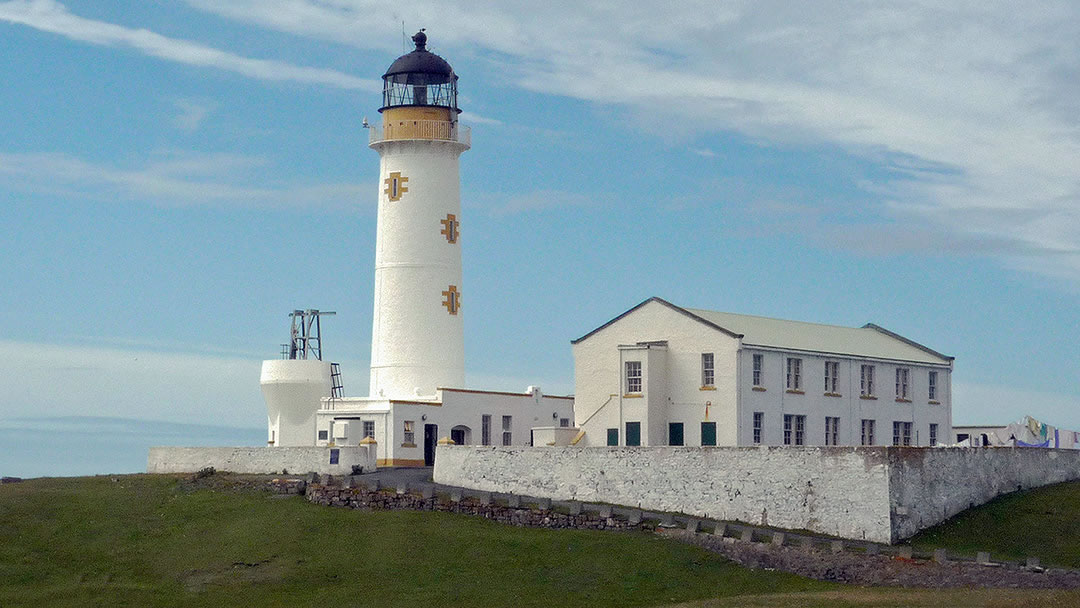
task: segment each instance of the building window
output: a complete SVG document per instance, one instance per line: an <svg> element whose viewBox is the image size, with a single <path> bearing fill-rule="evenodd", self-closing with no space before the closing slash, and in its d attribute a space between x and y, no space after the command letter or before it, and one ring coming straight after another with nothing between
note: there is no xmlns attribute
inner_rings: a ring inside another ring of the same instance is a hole
<svg viewBox="0 0 1080 608"><path fill-rule="evenodd" d="M329 464L334 465L339 464L340 450L336 448L330 450L329 459Z"/></svg>
<svg viewBox="0 0 1080 608"><path fill-rule="evenodd" d="M701 422L701 446L716 446L716 422Z"/></svg>
<svg viewBox="0 0 1080 608"><path fill-rule="evenodd" d="M626 446L641 446L640 422L626 422Z"/></svg>
<svg viewBox="0 0 1080 608"><path fill-rule="evenodd" d="M512 445L512 416L502 416L502 446L508 446Z"/></svg>
<svg viewBox="0 0 1080 608"><path fill-rule="evenodd" d="M404 420L403 435L403 443L408 444L415 445L414 421Z"/></svg>
<svg viewBox="0 0 1080 608"><path fill-rule="evenodd" d="M839 363L835 361L825 361L825 393L832 394L838 394Z"/></svg>
<svg viewBox="0 0 1080 608"><path fill-rule="evenodd" d="M928 375L928 399L931 401L937 401L937 387L938 371L930 371Z"/></svg>
<svg viewBox="0 0 1080 608"><path fill-rule="evenodd" d="M874 445L875 439L875 420L871 419L863 419L862 424L861 445Z"/></svg>
<svg viewBox="0 0 1080 608"><path fill-rule="evenodd" d="M327 430L319 430L318 433L318 440L328 440L329 431Z"/></svg>
<svg viewBox="0 0 1080 608"><path fill-rule="evenodd" d="M825 417L825 445L832 445L833 446L838 445L838 437L839 417Z"/></svg>
<svg viewBox="0 0 1080 608"><path fill-rule="evenodd" d="M911 438L912 422L893 421L893 446L911 446Z"/></svg>
<svg viewBox="0 0 1080 608"><path fill-rule="evenodd" d="M754 354L752 358L753 364L753 386L758 387L763 387L763 354Z"/></svg>
<svg viewBox="0 0 1080 608"><path fill-rule="evenodd" d="M802 359L789 357L787 360L787 368L786 385L788 390L797 391L802 389L801 360Z"/></svg>
<svg viewBox="0 0 1080 608"><path fill-rule="evenodd" d="M628 361L625 363L626 379L626 388L625 392L628 394L637 394L642 392L642 365L640 361Z"/></svg>
<svg viewBox="0 0 1080 608"><path fill-rule="evenodd" d="M753 412L753 443L757 445L762 443L763 422L764 416L764 412Z"/></svg>
<svg viewBox="0 0 1080 608"><path fill-rule="evenodd" d="M784 417L784 445L805 445L805 415L794 415L786 414Z"/></svg>
<svg viewBox="0 0 1080 608"><path fill-rule="evenodd" d="M907 368L896 368L896 400L909 400L909 378L910 370Z"/></svg>
<svg viewBox="0 0 1080 608"><path fill-rule="evenodd" d="M702 353L701 357L702 373L702 387L714 387L714 353Z"/></svg>
<svg viewBox="0 0 1080 608"><path fill-rule="evenodd" d="M684 428L683 423L669 423L669 430L668 435L669 439L668 444L672 446L684 446Z"/></svg>
<svg viewBox="0 0 1080 608"><path fill-rule="evenodd" d="M874 397L874 365L861 365L861 372L860 391L862 397Z"/></svg>
<svg viewBox="0 0 1080 608"><path fill-rule="evenodd" d="M486 415L482 415L482 445L487 446L492 445L491 440L491 425L492 419L491 415L484 414Z"/></svg>
<svg viewBox="0 0 1080 608"><path fill-rule="evenodd" d="M566 428L570 427L570 422L569 418L560 418L559 421L559 426L562 428Z"/></svg>
<svg viewBox="0 0 1080 608"><path fill-rule="evenodd" d="M375 421L367 420L362 422L363 430L363 437L369 437L375 440Z"/></svg>
<svg viewBox="0 0 1080 608"><path fill-rule="evenodd" d="M619 430L616 428L607 428L607 446L618 446L619 442Z"/></svg>
<svg viewBox="0 0 1080 608"><path fill-rule="evenodd" d="M934 423L929 423L929 445L932 447L937 444L938 430L938 424Z"/></svg>

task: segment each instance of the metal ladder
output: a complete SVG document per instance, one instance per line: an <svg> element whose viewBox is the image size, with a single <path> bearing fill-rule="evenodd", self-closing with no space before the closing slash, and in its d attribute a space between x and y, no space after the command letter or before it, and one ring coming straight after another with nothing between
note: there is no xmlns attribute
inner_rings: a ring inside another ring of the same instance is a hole
<svg viewBox="0 0 1080 608"><path fill-rule="evenodd" d="M337 399L339 398L343 398L343 386L339 363L331 363L331 373L332 387L331 398Z"/></svg>

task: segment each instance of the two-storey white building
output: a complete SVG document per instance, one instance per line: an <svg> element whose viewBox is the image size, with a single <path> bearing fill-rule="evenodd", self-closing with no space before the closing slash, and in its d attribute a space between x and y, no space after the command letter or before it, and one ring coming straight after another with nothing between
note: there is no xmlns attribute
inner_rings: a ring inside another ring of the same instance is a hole
<svg viewBox="0 0 1080 608"><path fill-rule="evenodd" d="M951 372L954 359L871 323L858 329L686 308L653 297L573 342L575 365L575 424L584 432L577 445L683 445L690 446L819 445L893 445L930 446L951 441Z"/></svg>

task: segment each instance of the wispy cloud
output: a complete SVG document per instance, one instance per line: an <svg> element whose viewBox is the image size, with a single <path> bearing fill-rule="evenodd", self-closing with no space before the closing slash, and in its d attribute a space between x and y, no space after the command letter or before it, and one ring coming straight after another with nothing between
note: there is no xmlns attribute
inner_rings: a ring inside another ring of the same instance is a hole
<svg viewBox="0 0 1080 608"><path fill-rule="evenodd" d="M655 127L659 137L691 140L703 134L736 131L767 142L839 145L890 170L873 185L876 215L888 214L904 229L929 224L967 240L981 240L989 253L1007 258L1018 247L1042 257L1045 271L1080 279L1080 257L1068 254L1080 244L1080 130L1074 118L1080 114L1080 37L1075 35L1080 9L1075 3L1042 3L1017 11L1014 3L993 1L955 5L883 1L855 7L843 2L792 3L775 1L723 4L694 0L611 5L553 1L542 6L480 1L451 7L432 1L397 2L358 0L188 0L188 4L226 17L290 33L362 47L394 49L403 19L415 26L440 24L431 41L490 66L510 84L534 91L626 108L643 116L665 116ZM665 14L665 24L658 28L654 15Z"/></svg>
<svg viewBox="0 0 1080 608"><path fill-rule="evenodd" d="M169 206L225 204L255 207L295 207L331 209L350 212L367 207L367 201L372 198L373 186L353 183L319 183L311 184L281 183L266 175L270 172L254 169L264 169L265 162L262 158L224 154L172 154L150 160L144 166L125 168L94 163L65 154L50 153L32 154L0 153L0 182L12 189L19 189L40 194L69 195L106 202L121 201Z"/></svg>
<svg viewBox="0 0 1080 608"><path fill-rule="evenodd" d="M86 43L104 46L132 48L148 56L194 66L214 68L232 72L255 79L270 81L288 81L372 91L382 90L380 84L375 81L361 78L335 70L295 65L279 61L244 57L195 42L168 37L145 29L133 29L110 23L84 18L71 13L64 5L53 0L15 0L0 4L0 21L24 25Z"/></svg>
<svg viewBox="0 0 1080 608"><path fill-rule="evenodd" d="M597 205L607 201L593 196L574 192L547 189L522 193L504 194L490 193L481 195L480 200L481 205L487 208L492 215L509 215L527 212L548 210L569 207L585 207Z"/></svg>
<svg viewBox="0 0 1080 608"><path fill-rule="evenodd" d="M186 132L192 132L196 131L214 108L213 104L206 102L201 102L189 99L174 99L172 104L178 112L173 120L173 124L179 129Z"/></svg>

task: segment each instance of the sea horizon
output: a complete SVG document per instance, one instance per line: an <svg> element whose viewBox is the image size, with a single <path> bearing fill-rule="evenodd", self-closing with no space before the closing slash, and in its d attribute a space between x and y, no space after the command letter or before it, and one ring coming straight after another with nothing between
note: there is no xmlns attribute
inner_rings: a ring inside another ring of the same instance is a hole
<svg viewBox="0 0 1080 608"><path fill-rule="evenodd" d="M132 418L88 416L65 416L61 417L16 417L0 419L0 476L26 478L145 473L149 448L155 446L265 446L265 428L181 423L166 421Z"/></svg>

